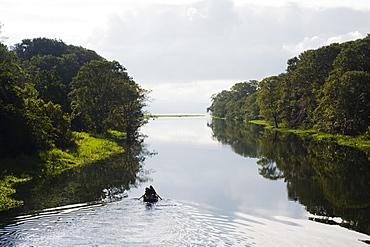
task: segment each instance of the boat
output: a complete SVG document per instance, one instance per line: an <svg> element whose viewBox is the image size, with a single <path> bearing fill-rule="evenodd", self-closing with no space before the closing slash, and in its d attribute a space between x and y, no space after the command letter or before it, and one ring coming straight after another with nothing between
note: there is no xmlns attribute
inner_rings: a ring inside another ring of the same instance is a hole
<svg viewBox="0 0 370 247"><path fill-rule="evenodd" d="M143 197L143 201L146 202L150 202L150 203L154 202L158 202L158 200L159 196L156 194L145 194Z"/></svg>
<svg viewBox="0 0 370 247"><path fill-rule="evenodd" d="M151 187L147 187L146 186L144 195L142 195L139 199L143 198L143 201L148 204L150 204L154 202L158 202L158 198L159 199L163 200L162 199L156 192L152 185L149 186Z"/></svg>

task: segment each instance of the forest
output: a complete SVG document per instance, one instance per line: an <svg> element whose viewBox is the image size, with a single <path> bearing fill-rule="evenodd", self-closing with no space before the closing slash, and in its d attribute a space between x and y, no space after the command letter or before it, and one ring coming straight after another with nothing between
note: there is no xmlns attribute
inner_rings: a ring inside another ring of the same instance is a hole
<svg viewBox="0 0 370 247"><path fill-rule="evenodd" d="M228 90L215 94L211 98L212 104L207 109L213 117L248 121L258 119L262 119L274 127L282 126L295 129L313 129L324 133L345 135L370 137L370 35L364 38L339 44L335 43L316 49L308 50L287 61L287 67L284 73L266 78L260 81L253 80L237 83Z"/></svg>
<svg viewBox="0 0 370 247"><path fill-rule="evenodd" d="M127 73L125 68L116 61L108 61L91 50L71 45L67 45L62 41L43 38L37 38L32 40L26 39L10 48L0 43L0 81L1 85L0 100L0 153L1 157L16 156L22 153L29 154L55 147L60 148L66 148L74 144L75 137L72 131L82 131L92 133L103 133L109 130L113 130L125 132L129 138L134 138L138 128L145 122L143 109L148 92L140 87Z"/></svg>
<svg viewBox="0 0 370 247"><path fill-rule="evenodd" d="M55 175L69 169L98 161L128 151L130 145L134 147L139 140L138 128L146 122L144 108L148 99L149 91L144 89L129 76L124 66L116 61L109 61L100 56L94 51L80 47L66 44L60 40L41 38L25 39L20 43L8 47L0 42L0 188L0 211L20 206L24 203L19 200L15 200L9 196L15 193L14 184L27 181L37 177L46 177Z"/></svg>

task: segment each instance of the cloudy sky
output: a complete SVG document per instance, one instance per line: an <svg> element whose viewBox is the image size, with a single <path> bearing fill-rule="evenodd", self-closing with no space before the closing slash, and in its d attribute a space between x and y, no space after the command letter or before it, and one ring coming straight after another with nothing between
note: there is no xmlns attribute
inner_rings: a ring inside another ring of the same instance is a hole
<svg viewBox="0 0 370 247"><path fill-rule="evenodd" d="M4 43L10 45L17 43L26 38L44 37L60 39L68 44L79 45L93 50L109 60L117 60L127 68L129 73L142 87L152 90L152 101L149 110L153 113L203 113L210 104L210 95L229 88L237 82L261 79L284 72L286 68L286 61L305 50L316 48L335 42L341 42L363 38L370 32L370 0L172 0L36 0L0 0L0 21L3 25L1 36L7 37Z"/></svg>

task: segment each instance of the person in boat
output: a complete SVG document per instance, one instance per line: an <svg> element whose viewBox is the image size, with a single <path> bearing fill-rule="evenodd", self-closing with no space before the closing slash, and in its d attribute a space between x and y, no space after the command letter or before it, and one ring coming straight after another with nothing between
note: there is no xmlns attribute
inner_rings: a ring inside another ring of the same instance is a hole
<svg viewBox="0 0 370 247"><path fill-rule="evenodd" d="M153 187L153 186L150 185L150 187L146 187L145 190L144 196L143 194L139 199L142 199L140 198L144 197L144 200L149 199L151 199L156 198L156 199L160 198L162 201L162 199L157 193Z"/></svg>
<svg viewBox="0 0 370 247"><path fill-rule="evenodd" d="M145 189L145 196L147 196L147 197L152 195L153 193L151 189L147 187Z"/></svg>
<svg viewBox="0 0 370 247"><path fill-rule="evenodd" d="M151 184L149 188L151 190L153 195L156 195L157 193Z"/></svg>

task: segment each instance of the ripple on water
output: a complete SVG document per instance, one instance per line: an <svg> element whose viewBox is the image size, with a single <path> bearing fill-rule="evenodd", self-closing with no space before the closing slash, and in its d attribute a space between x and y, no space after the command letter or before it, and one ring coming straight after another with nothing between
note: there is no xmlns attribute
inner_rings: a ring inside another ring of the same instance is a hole
<svg viewBox="0 0 370 247"><path fill-rule="evenodd" d="M226 216L216 216L192 205L187 205L171 200L164 200L150 206L146 206L141 202L135 199L124 199L124 200L104 205L100 204L91 205L81 204L46 210L35 215L28 215L15 218L14 223L4 226L0 230L0 244L7 246L71 246L75 245L84 246L236 246L253 246L253 239L248 236L248 230L240 230L242 225L248 226L247 222L232 221Z"/></svg>

